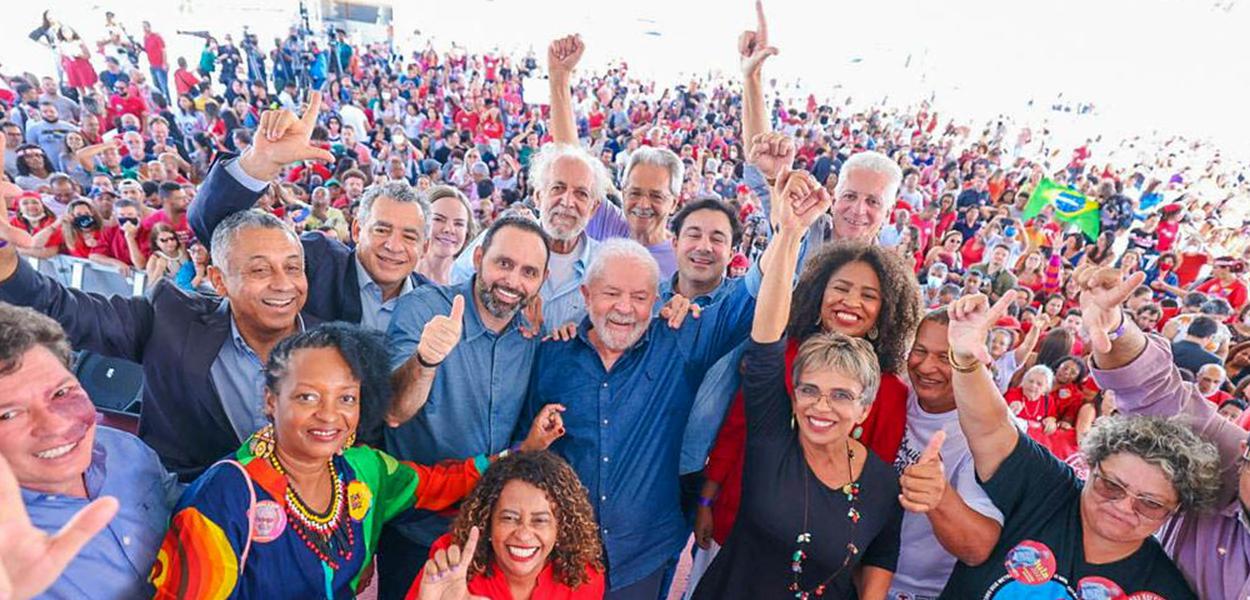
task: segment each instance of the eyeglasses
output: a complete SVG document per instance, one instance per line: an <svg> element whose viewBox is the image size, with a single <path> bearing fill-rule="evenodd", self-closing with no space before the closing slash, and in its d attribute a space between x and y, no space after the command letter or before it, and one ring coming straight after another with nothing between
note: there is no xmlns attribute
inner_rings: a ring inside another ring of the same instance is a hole
<svg viewBox="0 0 1250 600"><path fill-rule="evenodd" d="M832 408L848 407L859 400L860 395L848 390L839 388L831 390L827 393L821 391L819 387L809 384L800 384L795 387L795 394L797 399L806 404L814 404L820 400L825 399Z"/></svg>
<svg viewBox="0 0 1250 600"><path fill-rule="evenodd" d="M1091 482L1093 491L1104 500L1115 502L1131 495L1133 510L1136 514L1143 518L1154 521L1162 520L1177 510L1178 507L1170 507L1151 499L1136 495L1132 495L1124 485L1108 478L1101 473L1100 469L1095 468Z"/></svg>

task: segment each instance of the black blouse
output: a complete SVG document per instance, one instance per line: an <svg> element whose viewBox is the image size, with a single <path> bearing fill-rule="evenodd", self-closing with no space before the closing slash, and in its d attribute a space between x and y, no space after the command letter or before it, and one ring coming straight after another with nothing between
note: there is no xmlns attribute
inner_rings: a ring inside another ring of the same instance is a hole
<svg viewBox="0 0 1250 600"><path fill-rule="evenodd" d="M796 430L790 428L791 409L785 374L785 338L769 345L749 341L744 354L743 388L747 425L745 458L741 504L733 531L694 591L694 600L729 599L793 599L791 563L799 534L803 532L805 480L810 494L807 529L812 541L803 548L807 554L799 581L804 591L813 589L840 568L844 562L847 544L852 541L861 551L835 579L827 584L822 598L826 600L858 598L851 576L855 565L866 564L893 572L896 568L902 512L897 499L900 492L897 472L870 451L861 474L858 507L861 516L851 541L852 527L847 515L850 505L843 491L826 487L811 470L803 455Z"/></svg>

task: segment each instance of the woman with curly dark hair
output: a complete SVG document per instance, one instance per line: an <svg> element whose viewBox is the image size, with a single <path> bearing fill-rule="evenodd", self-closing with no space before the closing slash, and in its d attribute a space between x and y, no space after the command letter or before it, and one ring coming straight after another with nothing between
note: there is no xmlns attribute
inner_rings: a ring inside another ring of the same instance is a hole
<svg viewBox="0 0 1250 600"><path fill-rule="evenodd" d="M597 524L586 491L571 467L556 455L545 451L512 455L494 463L462 505L450 532L434 542L430 558L405 597L409 600L438 600L450 592L459 592L459 597L517 600L586 600L602 598L605 591L605 575ZM448 570L471 559L471 563L462 568L459 576L449 576ZM476 545L475 533L479 531L487 543Z"/></svg>

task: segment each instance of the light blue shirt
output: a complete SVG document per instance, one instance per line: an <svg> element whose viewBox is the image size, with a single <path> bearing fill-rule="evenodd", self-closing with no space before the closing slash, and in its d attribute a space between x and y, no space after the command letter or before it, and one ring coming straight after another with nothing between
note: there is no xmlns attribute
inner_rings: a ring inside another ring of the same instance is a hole
<svg viewBox="0 0 1250 600"><path fill-rule="evenodd" d="M151 597L154 591L147 580L165 534L172 509L182 490L175 477L163 468L155 452L136 437L109 427L97 426L91 460L84 474L87 498L44 494L22 488L20 493L32 524L50 534L55 533L92 500L106 495L119 499L120 509L104 530L92 538L49 589L37 598L75 600L86 598L116 600Z"/></svg>
<svg viewBox="0 0 1250 600"><path fill-rule="evenodd" d="M534 358L540 342L540 337L524 338L517 326L525 321L519 314L498 334L483 325L472 297L474 278L467 281L453 286L425 285L412 294L401 296L387 335L392 371L402 366L416 351L424 326L435 316L449 314L454 296L465 296L462 337L438 368L426 403L417 415L399 427L385 429L385 450L397 458L424 464L434 464L447 459L460 459L479 454L494 454L506 449L511 442L525 400ZM408 538L427 546L447 531L448 521L436 515L423 513L411 523L398 527Z"/></svg>
<svg viewBox="0 0 1250 600"><path fill-rule="evenodd" d="M232 313L230 319L231 335L223 344L210 368L210 376L221 400L224 411L240 443L269 422L263 411L264 365L257 354L241 336ZM224 299L218 308L218 312L229 312L229 303ZM305 330L302 315L298 315L296 320L299 331Z"/></svg>
<svg viewBox="0 0 1250 600"><path fill-rule="evenodd" d="M412 292L414 288L411 277L405 277L400 293L395 297L384 302L382 298L382 289L373 281L357 257L353 260L357 276L361 301L361 319L360 324L363 328L383 332L387 331L399 299Z"/></svg>
<svg viewBox="0 0 1250 600"><path fill-rule="evenodd" d="M598 249L598 243L583 232L580 237L574 267L574 275L558 287L549 279L544 281L539 294L543 301L543 318L545 327L554 328L571 322L578 323L586 314L585 302L580 289L587 269ZM470 279L475 272L472 260L473 251L481 244L484 234L479 234L465 249L453 265L451 284L457 285Z"/></svg>

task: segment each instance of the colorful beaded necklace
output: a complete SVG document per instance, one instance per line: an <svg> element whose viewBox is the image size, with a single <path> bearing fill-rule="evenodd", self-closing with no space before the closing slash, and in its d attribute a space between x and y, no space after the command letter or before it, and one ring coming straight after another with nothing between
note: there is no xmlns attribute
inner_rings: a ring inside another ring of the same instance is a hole
<svg viewBox="0 0 1250 600"><path fill-rule="evenodd" d="M345 488L332 459L328 462L331 478L334 483L334 490L330 505L324 514L313 511L302 499L291 484L287 473L273 452L268 458L274 469L288 479L285 494L285 510L288 515L292 530L319 559L332 569L337 570L339 566L338 559L349 562L353 557L354 535L350 524L345 521Z"/></svg>
<svg viewBox="0 0 1250 600"><path fill-rule="evenodd" d="M810 468L804 468L804 504L803 531L796 538L797 548L793 554L791 563L792 581L788 588L797 600L808 600L812 597L822 597L828 584L844 571L860 551L854 542L856 529L861 516L857 508L859 498L860 484L853 480L853 471L852 462L856 454L847 441L847 457L848 475L852 480L841 488L850 506L846 516L851 523L845 557L840 567L816 586L807 590L800 584L799 579L803 571L803 563L808 554L803 549L812 543L812 536L809 530L809 494Z"/></svg>

